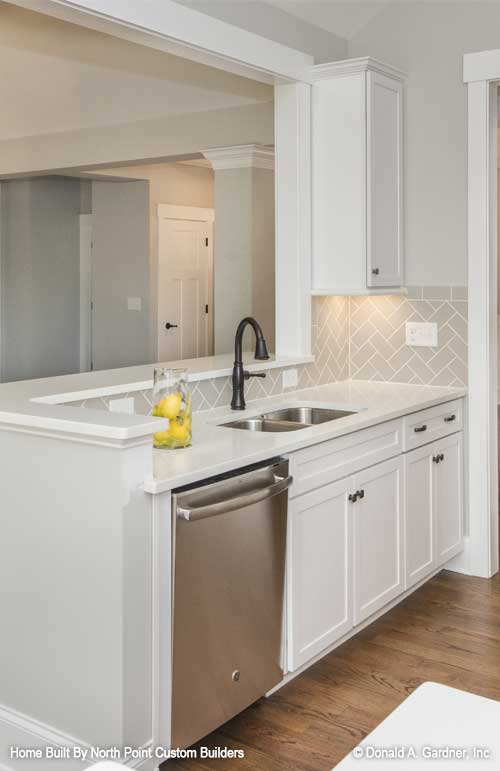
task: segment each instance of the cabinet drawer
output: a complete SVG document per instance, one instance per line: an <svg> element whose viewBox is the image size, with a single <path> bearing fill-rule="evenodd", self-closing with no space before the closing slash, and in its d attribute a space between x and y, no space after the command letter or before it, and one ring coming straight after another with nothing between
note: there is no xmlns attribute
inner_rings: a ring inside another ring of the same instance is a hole
<svg viewBox="0 0 500 771"><path fill-rule="evenodd" d="M463 426L463 400L459 399L438 405L434 407L411 414L403 418L404 428L404 451L410 450L455 432L462 430Z"/></svg>
<svg viewBox="0 0 500 771"><path fill-rule="evenodd" d="M315 445L290 455L290 469L294 482L290 490L291 498L334 481L402 453L402 419L390 421Z"/></svg>

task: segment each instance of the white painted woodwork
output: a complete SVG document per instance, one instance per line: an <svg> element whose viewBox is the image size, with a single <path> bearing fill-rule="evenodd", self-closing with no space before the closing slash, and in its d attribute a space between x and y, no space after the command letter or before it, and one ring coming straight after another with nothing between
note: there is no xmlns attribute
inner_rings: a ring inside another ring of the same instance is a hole
<svg viewBox="0 0 500 771"><path fill-rule="evenodd" d="M374 613L403 591L404 587L403 564L403 473L404 465L403 460L400 456L356 474L354 490L364 490L364 497L352 504L354 523L354 622L359 623Z"/></svg>
<svg viewBox="0 0 500 771"><path fill-rule="evenodd" d="M366 280L369 287L399 286L403 283L402 192L402 117L403 85L401 81L374 71L368 71L366 76L367 84L367 236L367 269Z"/></svg>
<svg viewBox="0 0 500 771"><path fill-rule="evenodd" d="M434 495L434 501L437 530L436 540L437 544L437 565L442 565L461 551L463 547L463 434L458 433L437 442L433 445L436 455L441 454L445 458L435 465L434 474L435 478Z"/></svg>
<svg viewBox="0 0 500 771"><path fill-rule="evenodd" d="M468 294L469 310L468 333L468 493L467 499L468 537L465 551L460 566L464 572L485 577L495 575L499 566L498 528L497 365L497 337L496 328L497 304L497 83L492 81L500 81L500 50L464 55L464 69L468 98Z"/></svg>
<svg viewBox="0 0 500 771"><path fill-rule="evenodd" d="M275 228L276 237L275 260L276 297L276 354L280 356L307 355L311 353L311 132L311 87L304 83L276 84L275 89L275 180L276 189Z"/></svg>
<svg viewBox="0 0 500 771"><path fill-rule="evenodd" d="M382 288L399 290L403 282L402 227L402 123L403 73L369 58L315 66L313 70L312 105L313 182L312 187L313 214L312 227L312 289L315 294L366 294Z"/></svg>
<svg viewBox="0 0 500 771"><path fill-rule="evenodd" d="M403 440L404 450L408 451L436 440L449 434L463 429L464 420L463 415L463 400L459 399L405 416L403 420Z"/></svg>
<svg viewBox="0 0 500 771"><path fill-rule="evenodd" d="M402 420L393 420L328 441L293 453L290 458L290 471L294 479L290 492L290 497L296 496L327 483L331 482L392 457L402 452Z"/></svg>
<svg viewBox="0 0 500 771"><path fill-rule="evenodd" d="M14 4L42 13L144 45L264 82L273 83L276 78L288 80L308 81L313 58L309 55L205 14L182 6L172 0L150 0L138 3L134 0L14 0Z"/></svg>
<svg viewBox="0 0 500 771"><path fill-rule="evenodd" d="M159 235L158 242L159 254L158 277L158 357L160 362L209 356L213 351L212 315L206 312L212 305L212 287L213 243L212 228L213 212L209 220L172 218L173 213L164 212L160 205L158 220ZM166 323L176 325L167 330ZM180 216L186 216L186 212L179 212ZM178 207L185 210L190 207Z"/></svg>
<svg viewBox="0 0 500 771"><path fill-rule="evenodd" d="M288 619L291 644L289 651L289 668L293 671L347 632L353 626L352 607L352 518L348 496L352 487L352 480L348 479L326 486L300 497L291 504L289 513L291 548L291 561L289 573L290 598Z"/></svg>
<svg viewBox="0 0 500 771"><path fill-rule="evenodd" d="M406 478L405 489L405 588L410 588L431 573L436 564L435 525L434 518L434 491L433 476L436 465L433 461L434 454L434 445L430 444L405 454L405 474Z"/></svg>

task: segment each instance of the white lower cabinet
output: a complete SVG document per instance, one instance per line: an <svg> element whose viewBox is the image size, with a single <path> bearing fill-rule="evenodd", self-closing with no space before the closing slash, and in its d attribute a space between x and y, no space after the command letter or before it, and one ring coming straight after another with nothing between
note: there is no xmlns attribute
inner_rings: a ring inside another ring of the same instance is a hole
<svg viewBox="0 0 500 771"><path fill-rule="evenodd" d="M445 438L407 453L406 458L405 554L406 572L406 588L409 588L460 552L463 547L463 440L462 433L456 433Z"/></svg>
<svg viewBox="0 0 500 771"><path fill-rule="evenodd" d="M433 479L434 453L432 444L412 451L405 456L406 468L405 542L405 559L406 587L409 588L417 583L433 570L436 564L435 532L434 523L434 503L433 498L434 490Z"/></svg>
<svg viewBox="0 0 500 771"><path fill-rule="evenodd" d="M402 418L298 451L289 458L294 481L290 492L287 575L287 661L289 670L294 671L318 655L432 573L463 549L463 435L461 430L442 436L452 426L462 426L462 404L457 400ZM402 433L406 430L404 446L411 450L402 453ZM426 436L434 434L434 441L424 444ZM369 459L378 458L376 463L363 468ZM339 479L346 470L349 475Z"/></svg>
<svg viewBox="0 0 500 771"><path fill-rule="evenodd" d="M400 456L358 473L355 478L355 488L358 498L353 504L354 530L354 624L360 623L402 592L404 587L402 530L403 524L403 460Z"/></svg>
<svg viewBox="0 0 500 771"><path fill-rule="evenodd" d="M463 547L463 437L460 432L434 443L435 457L440 460L435 463L434 475L435 479L434 492L436 527L437 565L442 565L461 551Z"/></svg>
<svg viewBox="0 0 500 771"><path fill-rule="evenodd" d="M352 477L303 495L291 502L291 511L289 533L290 542L289 609L289 669L294 670L326 648L352 628L352 511L348 497L352 490Z"/></svg>

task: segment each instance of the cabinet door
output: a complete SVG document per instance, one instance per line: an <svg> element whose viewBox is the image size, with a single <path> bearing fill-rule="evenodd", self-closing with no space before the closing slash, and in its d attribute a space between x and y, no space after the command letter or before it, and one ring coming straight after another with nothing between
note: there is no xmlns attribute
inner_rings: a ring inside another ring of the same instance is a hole
<svg viewBox="0 0 500 771"><path fill-rule="evenodd" d="M367 75L367 281L368 287L399 286L403 283L402 268L402 102L403 88L401 83L377 72L369 71Z"/></svg>
<svg viewBox="0 0 500 771"><path fill-rule="evenodd" d="M408 453L405 458L405 469L406 473L405 488L405 588L409 588L422 579L432 571L436 564L436 555L433 510L433 475L435 464L433 460L435 445L428 445Z"/></svg>
<svg viewBox="0 0 500 771"><path fill-rule="evenodd" d="M434 504L436 524L437 552L437 565L441 565L460 552L463 547L463 442L462 433L457 433L433 444L436 456L440 457L440 462L435 464L434 475Z"/></svg>
<svg viewBox="0 0 500 771"><path fill-rule="evenodd" d="M352 488L352 478L326 486L295 499L290 504L288 589L289 627L289 669L294 670L320 652L352 628L352 568L351 564L352 536L351 507L347 497Z"/></svg>
<svg viewBox="0 0 500 771"><path fill-rule="evenodd" d="M362 492L362 497L352 504L354 516L354 622L360 623L403 591L403 541L402 537L403 519L403 476L404 460L399 457L370 468L355 476L355 489Z"/></svg>

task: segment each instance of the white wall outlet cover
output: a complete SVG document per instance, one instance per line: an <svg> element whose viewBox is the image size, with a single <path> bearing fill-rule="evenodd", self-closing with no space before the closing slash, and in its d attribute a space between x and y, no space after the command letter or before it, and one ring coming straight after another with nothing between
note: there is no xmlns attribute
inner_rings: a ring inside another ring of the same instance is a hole
<svg viewBox="0 0 500 771"><path fill-rule="evenodd" d="M298 384L298 373L297 369L293 368L294 369L285 369L282 374L282 385L283 389L296 387Z"/></svg>
<svg viewBox="0 0 500 771"><path fill-rule="evenodd" d="M413 347L438 347L438 327L436 323L432 322L406 322L406 344Z"/></svg>
<svg viewBox="0 0 500 771"><path fill-rule="evenodd" d="M142 298L140 297L128 297L127 300L127 306L128 310L133 311L141 311L142 309Z"/></svg>
<svg viewBox="0 0 500 771"><path fill-rule="evenodd" d="M109 401L109 411L113 412L129 414L134 414L134 397L123 397L125 398L114 399Z"/></svg>

